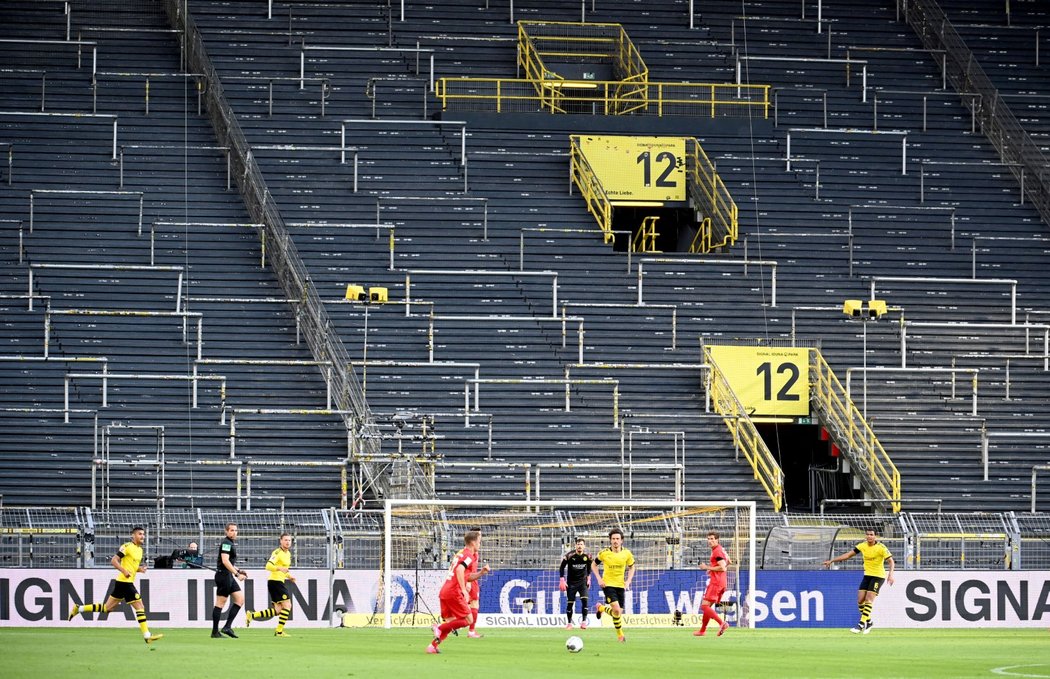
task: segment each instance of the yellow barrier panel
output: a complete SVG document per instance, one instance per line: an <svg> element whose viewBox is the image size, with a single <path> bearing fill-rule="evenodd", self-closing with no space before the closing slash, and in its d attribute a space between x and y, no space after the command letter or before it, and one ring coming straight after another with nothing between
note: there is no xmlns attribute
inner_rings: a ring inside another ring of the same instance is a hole
<svg viewBox="0 0 1050 679"><path fill-rule="evenodd" d="M753 468L755 477L766 491L772 502L774 511L781 511L784 501L784 477L782 469L765 443L714 357L709 347L704 347L705 362L710 365L708 388L713 406L717 413L721 415L732 436L735 447L745 458Z"/></svg>
<svg viewBox="0 0 1050 679"><path fill-rule="evenodd" d="M728 382L745 410L752 416L808 416L810 412L809 369L809 349L794 347L745 346L710 345L708 349L721 368Z"/></svg>
<svg viewBox="0 0 1050 679"><path fill-rule="evenodd" d="M814 404L821 414L822 421L849 456L855 473L860 473L878 497L892 499L892 511L900 512L901 484L899 472L864 418L847 394L836 376L819 351L815 349L811 351L810 365L811 387Z"/></svg>

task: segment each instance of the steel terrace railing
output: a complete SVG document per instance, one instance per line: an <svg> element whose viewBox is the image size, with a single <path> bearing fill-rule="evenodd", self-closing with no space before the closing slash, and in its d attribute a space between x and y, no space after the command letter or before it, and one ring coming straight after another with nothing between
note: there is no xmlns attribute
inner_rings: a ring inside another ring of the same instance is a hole
<svg viewBox="0 0 1050 679"><path fill-rule="evenodd" d="M350 364L350 357L331 321L328 314L285 226L283 216L272 197L235 114L225 97L222 82L208 55L203 38L183 4L177 0L167 0L165 7L170 23L184 35L182 41L186 68L203 75L206 80L205 105L220 144L230 148L234 171L240 190L253 221L265 224L271 266L287 296L301 301L296 310L307 342L316 360L333 366L331 381L332 392L348 431L360 441L361 459L378 459L381 455L381 439L373 417ZM360 468L380 497L393 493L414 497L433 495L433 488L419 481L409 488L395 488L390 478L377 463L361 461ZM415 480L426 479L422 473L410 475ZM400 465L412 463L401 460Z"/></svg>
<svg viewBox="0 0 1050 679"><path fill-rule="evenodd" d="M982 131L999 153L1001 162L1007 165L1021 184L1022 190L1035 206L1044 222L1050 224L1050 161L1017 119L1003 97L983 70L974 55L935 0L911 0L904 4L906 19L928 50L943 55L942 69L957 92L980 95L962 98L964 105L970 108L980 123Z"/></svg>
<svg viewBox="0 0 1050 679"><path fill-rule="evenodd" d="M866 421L850 398L819 350L810 349L811 398L815 409L821 413L823 423L834 435L841 449L857 473L858 478L873 498L890 498L893 512L900 512L901 490L900 473Z"/></svg>

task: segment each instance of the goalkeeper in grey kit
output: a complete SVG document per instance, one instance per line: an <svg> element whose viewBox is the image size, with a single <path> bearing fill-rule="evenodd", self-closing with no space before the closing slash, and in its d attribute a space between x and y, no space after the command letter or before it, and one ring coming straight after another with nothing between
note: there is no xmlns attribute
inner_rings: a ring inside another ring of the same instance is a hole
<svg viewBox="0 0 1050 679"><path fill-rule="evenodd" d="M577 596L581 597L582 605L582 618L580 629L587 629L588 601L592 560L590 555L585 552L585 542L583 538L576 538L575 543L575 549L564 556L561 562L559 570L560 579L559 587L562 592L566 592L566 610L567 622L566 629L572 629L575 604Z"/></svg>

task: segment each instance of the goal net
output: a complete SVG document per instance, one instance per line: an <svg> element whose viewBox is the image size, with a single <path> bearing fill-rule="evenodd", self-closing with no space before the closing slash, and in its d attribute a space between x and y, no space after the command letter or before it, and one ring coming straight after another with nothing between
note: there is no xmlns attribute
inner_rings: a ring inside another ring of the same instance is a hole
<svg viewBox="0 0 1050 679"><path fill-rule="evenodd" d="M463 536L468 530L481 529L480 563L492 568L480 581L478 626L551 627L566 625L566 596L559 588L559 567L564 556L574 549L577 537L585 539L585 551L593 557L609 545L609 532L616 527L624 533L624 547L633 553L636 568L626 595L625 625L639 626L699 625L701 601L710 576L697 566L711 558L706 535L714 530L730 559L728 587L720 606L730 624L749 626L749 594L755 590L755 503L736 501L715 502L631 501L505 501L387 500L385 511L381 591L376 603L385 626L431 625L439 615L438 595L453 557L463 546ZM605 599L594 577L590 578L588 625L610 624L608 617L596 621L592 607ZM577 598L573 622L582 622L582 602Z"/></svg>

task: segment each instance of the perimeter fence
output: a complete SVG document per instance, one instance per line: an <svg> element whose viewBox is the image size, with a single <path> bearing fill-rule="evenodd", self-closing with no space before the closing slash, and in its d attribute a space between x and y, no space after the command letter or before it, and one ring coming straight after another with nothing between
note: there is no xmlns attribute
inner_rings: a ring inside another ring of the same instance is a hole
<svg viewBox="0 0 1050 679"><path fill-rule="evenodd" d="M83 507L4 507L0 509L0 568L78 568L109 567L109 559L137 525L147 529L145 549L149 561L183 550L196 543L206 566L211 566L227 523L238 524L238 562L255 565L264 563L284 532L294 536L293 567L328 569L381 568L384 539L384 515L382 510L215 511L202 509L96 511ZM872 527L894 555L899 570L1050 570L1050 513L992 513L806 514L761 512L757 514L756 557L760 570L811 570L821 568L823 560L842 553L864 540L864 531ZM853 559L843 565L848 568L861 568L861 560ZM449 532L458 529L450 522ZM668 534L669 545L676 536Z"/></svg>

